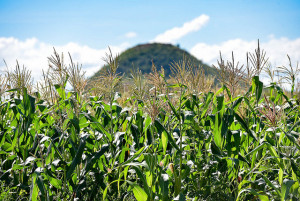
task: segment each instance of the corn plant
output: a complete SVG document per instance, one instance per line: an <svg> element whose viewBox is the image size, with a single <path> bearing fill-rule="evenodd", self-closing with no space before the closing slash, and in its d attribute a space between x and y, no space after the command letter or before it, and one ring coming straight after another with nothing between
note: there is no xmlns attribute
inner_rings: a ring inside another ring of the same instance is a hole
<svg viewBox="0 0 300 201"><path fill-rule="evenodd" d="M139 201L172 200L300 200L300 162L300 132L299 101L288 95L276 81L265 87L258 74L264 65L264 53L258 48L252 58L257 73L250 73L251 81L245 86L236 81L243 75L241 67L234 59L226 64L221 57L219 68L233 79L218 78L223 85L216 91L206 91L198 82L202 83L204 73L185 59L171 64L173 74L171 78L166 78L163 70L158 71L154 65L151 75L143 76L138 70L132 73L133 88L125 101L119 104L121 77L117 72L118 58L109 53L106 58L108 66L107 71L90 87L85 88L85 78L81 68L72 61L68 68L61 57L55 52L50 61L50 76L46 76L37 93L31 93L24 84L11 88L1 87L2 92L9 95L0 99L0 199L7 200L135 200ZM237 95L237 85L248 88ZM67 82L73 88L68 91Z"/></svg>
<svg viewBox="0 0 300 201"><path fill-rule="evenodd" d="M296 86L297 76L298 76L300 72L300 68L298 64L298 62L295 69L294 68L292 65L291 60L289 56L290 55L287 55L289 62L289 67L283 66L278 67L279 71L281 74L281 78L287 82L287 83L291 85L291 94L292 98L294 95L294 91Z"/></svg>

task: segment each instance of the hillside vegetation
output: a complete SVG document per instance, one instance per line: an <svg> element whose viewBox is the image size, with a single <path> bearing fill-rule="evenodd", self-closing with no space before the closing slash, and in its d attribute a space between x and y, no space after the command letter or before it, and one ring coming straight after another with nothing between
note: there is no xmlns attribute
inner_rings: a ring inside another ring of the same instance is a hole
<svg viewBox="0 0 300 201"><path fill-rule="evenodd" d="M139 68L143 74L147 74L151 72L152 68L152 61L158 68L162 67L164 68L167 79L171 73L170 65L171 63L180 61L184 57L192 63L197 66L203 66L206 75L216 76L217 70L203 63L186 51L176 46L169 44L152 43L150 44L146 44L138 45L125 51L119 55L119 66L116 72L123 74L124 72L126 76L129 76L131 72L134 68ZM100 75L103 71L107 70L108 66L109 65L105 65L105 66L92 76L91 79L94 79Z"/></svg>

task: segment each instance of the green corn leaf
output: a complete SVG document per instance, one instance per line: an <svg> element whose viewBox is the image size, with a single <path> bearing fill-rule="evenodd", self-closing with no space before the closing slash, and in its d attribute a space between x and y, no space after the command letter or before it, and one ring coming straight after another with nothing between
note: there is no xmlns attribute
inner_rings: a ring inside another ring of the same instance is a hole
<svg viewBox="0 0 300 201"><path fill-rule="evenodd" d="M37 185L37 180L36 182L37 178L37 174L35 172L32 177L32 180L30 188L30 200L35 201L39 200L38 199L38 191L39 193L38 189L39 189Z"/></svg>
<svg viewBox="0 0 300 201"><path fill-rule="evenodd" d="M243 192L248 192L252 194L253 195L254 195L258 196L261 201L269 201L269 199L267 195L263 195L258 193L253 189L247 188L249 189L245 189L241 190L238 194L238 196L236 200L237 201L241 200L240 199L241 194L245 193Z"/></svg>
<svg viewBox="0 0 300 201"><path fill-rule="evenodd" d="M219 125L219 118L220 114L218 112L215 116L215 120L214 124L213 135L215 143L221 150L222 148L222 137L221 133L222 125L223 122L221 121Z"/></svg>
<svg viewBox="0 0 300 201"><path fill-rule="evenodd" d="M166 201L170 200L169 199L168 192L169 194L169 175L167 174L162 174L160 177L159 183L161 195L161 200Z"/></svg>
<svg viewBox="0 0 300 201"><path fill-rule="evenodd" d="M281 201L284 201L288 199L289 191L292 186L295 182L296 181L285 179L283 182L281 189Z"/></svg>
<svg viewBox="0 0 300 201"><path fill-rule="evenodd" d="M206 100L204 105L202 109L201 118L203 118L207 111L214 95L214 93L213 92L209 92L206 97Z"/></svg>
<svg viewBox="0 0 300 201"><path fill-rule="evenodd" d="M295 147L296 145L299 150L300 150L300 144L299 146L298 142L292 134L291 136L292 131L296 128L297 128L297 127L300 123L300 121L297 122L290 128L288 132L286 132L283 130L282 130L289 140L294 143Z"/></svg>
<svg viewBox="0 0 300 201"><path fill-rule="evenodd" d="M130 128L133 138L134 142L135 142L137 147L139 147L140 132L138 128L139 127L133 124L132 125L131 123ZM144 132L147 132L146 128L145 130L144 128Z"/></svg>
<svg viewBox="0 0 300 201"><path fill-rule="evenodd" d="M168 136L166 132L162 132L161 138L163 149L164 155L166 152L168 141Z"/></svg>
<svg viewBox="0 0 300 201"><path fill-rule="evenodd" d="M232 101L232 96L230 91L228 87L224 85L223 85L222 89L223 87L226 92L230 100Z"/></svg>
<svg viewBox="0 0 300 201"><path fill-rule="evenodd" d="M178 150L179 151L181 151L177 144L176 143L173 138L170 134L160 122L156 119L154 123L155 123L155 127L156 127L159 133L165 132L167 134L168 140L172 146Z"/></svg>
<svg viewBox="0 0 300 201"><path fill-rule="evenodd" d="M259 80L259 76L254 76L252 79L252 93L255 93L256 97L256 103L258 103L260 98L262 94L263 87L263 83Z"/></svg>
<svg viewBox="0 0 300 201"><path fill-rule="evenodd" d="M67 174L66 176L67 180L71 179L71 176L75 169L77 165L81 163L81 160L84 149L85 148L86 140L87 139L89 135L85 135L80 139L80 143L79 146L77 150L77 152L69 168L68 169Z"/></svg>
<svg viewBox="0 0 300 201"><path fill-rule="evenodd" d="M172 111L175 115L177 118L179 122L181 118L180 117L178 113L175 108L171 102L168 98L169 97L165 96L168 102L168 104L170 107Z"/></svg>
<svg viewBox="0 0 300 201"><path fill-rule="evenodd" d="M300 178L300 170L298 166L293 159L292 161L291 159L291 165L292 169L296 176Z"/></svg>
<svg viewBox="0 0 300 201"><path fill-rule="evenodd" d="M169 88L185 88L186 90L187 86L186 85L179 83L175 84L173 84L166 86Z"/></svg>
<svg viewBox="0 0 300 201"><path fill-rule="evenodd" d="M148 146L143 146L145 147L140 148L133 156L123 163L119 165L121 166L125 165L132 162L132 161L140 156L144 151L148 149Z"/></svg>
<svg viewBox="0 0 300 201"><path fill-rule="evenodd" d="M85 168L85 173L87 173L93 166L96 162L103 154L109 150L109 145L105 144L106 145L103 145L99 151L93 154L93 155L87 162Z"/></svg>
<svg viewBox="0 0 300 201"><path fill-rule="evenodd" d="M119 181L120 180L116 180L112 181L109 185L106 186L104 191L103 192L103 199L101 200L105 201L106 199L108 189L110 186L111 185L114 183ZM129 181L128 181L127 182L131 184L133 183Z"/></svg>
<svg viewBox="0 0 300 201"><path fill-rule="evenodd" d="M43 180L39 174L38 174L36 178L36 182L41 193L42 197L44 197L45 199L46 195L46 191Z"/></svg>
<svg viewBox="0 0 300 201"><path fill-rule="evenodd" d="M222 96L215 96L216 108L216 112L220 112L222 116L223 112L224 114L225 104L224 99L224 95L220 95Z"/></svg>
<svg viewBox="0 0 300 201"><path fill-rule="evenodd" d="M234 111L238 111L237 110L244 99L244 97L240 97L234 101L232 108Z"/></svg>
<svg viewBox="0 0 300 201"><path fill-rule="evenodd" d="M261 175L267 184L275 190L279 197L280 196L281 198L281 194L278 188L276 188L272 182L263 174L261 174Z"/></svg>
<svg viewBox="0 0 300 201"><path fill-rule="evenodd" d="M278 180L280 185L282 185L283 181L283 169L281 168L279 169L279 173Z"/></svg>
<svg viewBox="0 0 300 201"><path fill-rule="evenodd" d="M148 196L144 190L139 186L136 184L132 184L131 186L133 187L133 191L134 195L137 200L138 201L147 201L148 197Z"/></svg>
<svg viewBox="0 0 300 201"><path fill-rule="evenodd" d="M62 181L58 179L54 178L50 176L48 178L52 186L53 185L55 188L60 189L62 188Z"/></svg>
<svg viewBox="0 0 300 201"><path fill-rule="evenodd" d="M135 165L131 167L136 171L136 175L137 174L139 179L143 182L144 190L146 191L144 191L147 196L150 196L150 192L151 190L148 185L147 179L145 177L145 173L144 175L142 171L140 167L141 166Z"/></svg>
<svg viewBox="0 0 300 201"><path fill-rule="evenodd" d="M233 112L234 116L239 123L240 123L242 127L251 137L257 141L258 141L256 136L251 131L243 119L235 112L234 113Z"/></svg>
<svg viewBox="0 0 300 201"><path fill-rule="evenodd" d="M80 132L79 119L74 116L74 118L72 119L70 119L71 124L73 125L76 130L77 134L78 133Z"/></svg>
<svg viewBox="0 0 300 201"><path fill-rule="evenodd" d="M105 134L109 141L112 142L113 139L112 138L111 134L99 123L97 119L89 114L85 114L87 113L84 114L86 118L90 121L91 121L91 123L96 130Z"/></svg>
<svg viewBox="0 0 300 201"><path fill-rule="evenodd" d="M284 166L282 160L279 159L279 155L277 153L275 149L271 144L267 143L266 142L267 147L269 150L271 154L274 158L278 165L283 169L284 169Z"/></svg>

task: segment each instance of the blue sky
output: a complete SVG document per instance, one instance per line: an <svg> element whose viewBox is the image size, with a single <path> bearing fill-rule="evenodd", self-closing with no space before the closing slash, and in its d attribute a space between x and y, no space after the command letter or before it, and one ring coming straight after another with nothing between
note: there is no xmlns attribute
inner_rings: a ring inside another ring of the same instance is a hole
<svg viewBox="0 0 300 201"><path fill-rule="evenodd" d="M30 68L37 69L36 65L45 64L52 51L53 46L62 51L70 51L85 68L90 70L99 68L102 64L100 60L107 47L112 46L118 52L124 51L126 48L151 41L179 44L183 48L189 51L200 59L210 64L214 63L218 56L217 52L221 50L226 57L233 50L241 57L248 51L253 51L258 38L269 52L271 57L276 65L283 63L287 53L294 59L300 60L300 0L232 0L222 1L218 0L196 1L187 0L183 1L170 0L160 1L153 0L103 1L59 1L55 0L49 1L8 1L0 0L0 56L13 66L16 58ZM45 61L39 62L43 57Z"/></svg>

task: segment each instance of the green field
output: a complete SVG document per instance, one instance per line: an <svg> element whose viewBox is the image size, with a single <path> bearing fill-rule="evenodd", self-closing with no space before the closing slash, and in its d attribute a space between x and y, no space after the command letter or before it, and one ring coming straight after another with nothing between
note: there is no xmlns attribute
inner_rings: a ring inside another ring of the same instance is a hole
<svg viewBox="0 0 300 201"><path fill-rule="evenodd" d="M91 83L87 81L79 67L72 62L68 67L62 61L62 57L56 53L49 58L50 66L49 71L44 73L44 80L36 86L30 80L30 72L17 66L14 71L8 71L5 76L1 76L0 125L0 200L136 200L140 201L169 200L292 200L300 200L300 144L299 89L296 82L297 71L290 71L294 67L281 68L280 75L281 80L274 78L274 73L264 57L263 51L256 49L263 54L251 54L245 71L233 61L225 62L221 59L217 68L220 86L215 86L212 78L205 76L203 69L196 67L187 59L171 63L171 77L164 76L164 70L158 70L154 65L150 74L144 75L137 69L131 73L131 79L125 78L117 73L118 59L109 53L106 59L108 66L103 74ZM268 71L272 82L268 87L263 85L260 74L264 71ZM291 88L285 91L281 81L286 81Z"/></svg>

